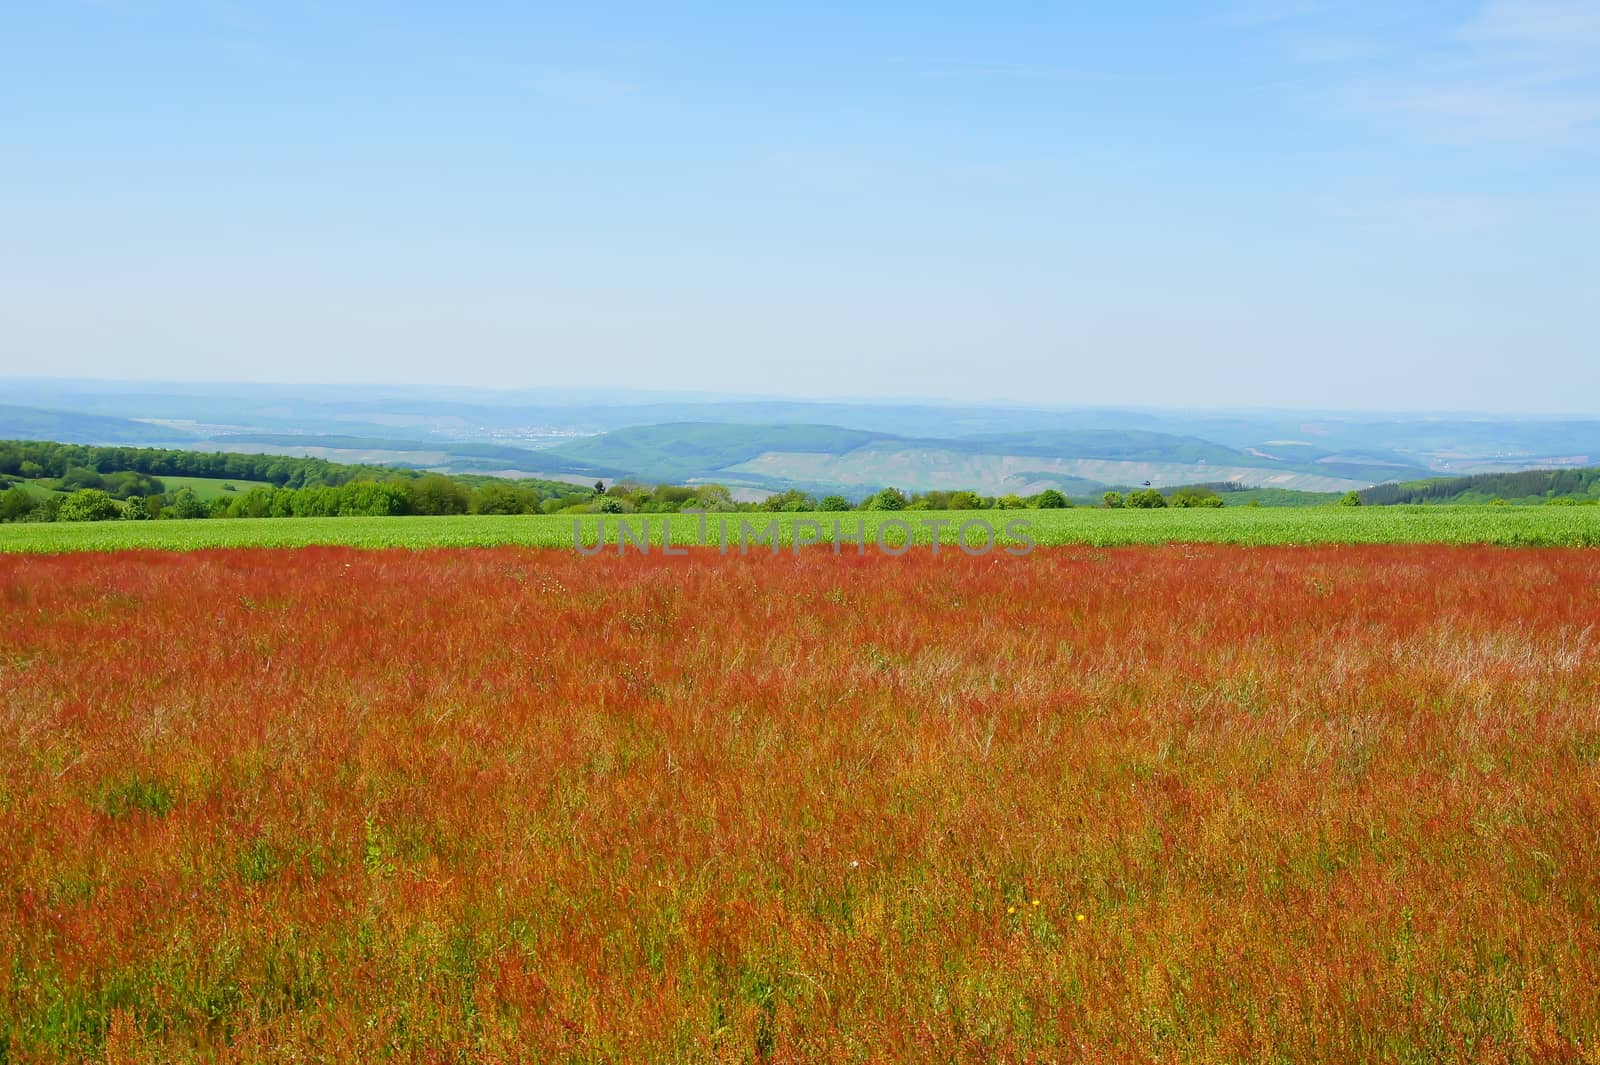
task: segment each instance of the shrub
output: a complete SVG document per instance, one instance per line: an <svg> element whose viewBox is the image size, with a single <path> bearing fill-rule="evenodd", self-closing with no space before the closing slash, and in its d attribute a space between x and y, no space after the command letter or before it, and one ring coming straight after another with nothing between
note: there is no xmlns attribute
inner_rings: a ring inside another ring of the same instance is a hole
<svg viewBox="0 0 1600 1065"><path fill-rule="evenodd" d="M125 520L145 520L155 517L159 512L160 503L158 497L131 497L119 503L120 517Z"/></svg>
<svg viewBox="0 0 1600 1065"><path fill-rule="evenodd" d="M75 522L111 520L122 517L122 506L106 492L100 489L83 489L74 493L62 502L58 515L58 520Z"/></svg>
<svg viewBox="0 0 1600 1065"><path fill-rule="evenodd" d="M1338 505L1344 507L1358 507L1363 505L1360 495L1357 491L1352 490L1344 494L1338 501Z"/></svg>
<svg viewBox="0 0 1600 1065"><path fill-rule="evenodd" d="M829 495L822 498L817 506L820 511L829 512L847 511L851 509L848 501L840 495Z"/></svg>
<svg viewBox="0 0 1600 1065"><path fill-rule="evenodd" d="M189 487L179 488L172 498L172 502L168 510L173 518L190 519L203 518L209 516L209 512L205 505Z"/></svg>
<svg viewBox="0 0 1600 1065"><path fill-rule="evenodd" d="M1178 488L1169 499L1169 505L1182 508L1209 507L1220 507L1224 505L1222 497L1210 489L1192 485Z"/></svg>
<svg viewBox="0 0 1600 1065"><path fill-rule="evenodd" d="M1124 498L1121 492L1113 491L1106 491L1102 498L1102 502L1105 507L1115 509L1119 509L1124 507Z"/></svg>

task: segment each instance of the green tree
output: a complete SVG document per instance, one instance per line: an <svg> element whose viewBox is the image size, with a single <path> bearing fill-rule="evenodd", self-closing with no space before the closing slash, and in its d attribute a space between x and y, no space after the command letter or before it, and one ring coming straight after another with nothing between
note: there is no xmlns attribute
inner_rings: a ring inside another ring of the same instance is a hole
<svg viewBox="0 0 1600 1065"><path fill-rule="evenodd" d="M894 487L885 487L870 497L868 504L866 509L880 511L897 511L904 510L908 502L904 493Z"/></svg>
<svg viewBox="0 0 1600 1065"><path fill-rule="evenodd" d="M1122 493L1115 491L1108 491L1103 494L1102 501L1103 505L1108 508L1117 509L1124 508L1125 502Z"/></svg>
<svg viewBox="0 0 1600 1065"><path fill-rule="evenodd" d="M843 497L839 495L828 495L819 500L818 509L824 512L832 512L847 511L851 508L849 502Z"/></svg>
<svg viewBox="0 0 1600 1065"><path fill-rule="evenodd" d="M951 493L948 500L947 507L951 510L974 510L983 509L983 503L977 493L971 490L959 490Z"/></svg>
<svg viewBox="0 0 1600 1065"><path fill-rule="evenodd" d="M1159 490L1152 487L1131 492L1127 496L1125 502L1127 507L1143 509L1159 509L1168 507L1168 502Z"/></svg>
<svg viewBox="0 0 1600 1065"><path fill-rule="evenodd" d="M774 512L797 512L815 510L815 502L809 495L797 489L791 489L767 497L760 505L760 510Z"/></svg>
<svg viewBox="0 0 1600 1065"><path fill-rule="evenodd" d="M1212 490L1203 487L1191 485L1175 490L1169 500L1169 504L1174 507L1184 508L1205 507L1220 507L1224 505L1222 497Z"/></svg>
<svg viewBox="0 0 1600 1065"><path fill-rule="evenodd" d="M339 516L385 516L403 514L408 502L405 488L397 484L362 481L344 485L339 490L340 498L338 512Z"/></svg>
<svg viewBox="0 0 1600 1065"><path fill-rule="evenodd" d="M91 488L76 491L62 501L57 520L74 522L111 520L122 517L122 506L104 490Z"/></svg>
<svg viewBox="0 0 1600 1065"><path fill-rule="evenodd" d="M15 486L0 494L0 522L13 522L26 520L35 508L35 502L26 488L19 486Z"/></svg>
<svg viewBox="0 0 1600 1065"><path fill-rule="evenodd" d="M67 470L61 478L59 487L61 491L73 492L83 489L102 489L106 486L104 479L100 473L93 469L85 467L76 467Z"/></svg>
<svg viewBox="0 0 1600 1065"><path fill-rule="evenodd" d="M193 490L187 486L179 489L173 496L171 505L168 509L173 517L181 519L197 519L209 516L209 511Z"/></svg>
<svg viewBox="0 0 1600 1065"><path fill-rule="evenodd" d="M1357 491L1352 490L1343 495L1338 502L1338 506L1349 507L1358 507L1363 505L1360 495Z"/></svg>
<svg viewBox="0 0 1600 1065"><path fill-rule="evenodd" d="M1033 500L1035 507L1039 509L1063 509L1071 506L1063 494L1054 488L1049 488L1039 493Z"/></svg>
<svg viewBox="0 0 1600 1065"><path fill-rule="evenodd" d="M159 498L154 496L146 497L133 496L119 503L120 517L125 520L146 520L155 516L149 509L149 501L155 501L156 506L159 510Z"/></svg>
<svg viewBox="0 0 1600 1065"><path fill-rule="evenodd" d="M423 477L408 485L409 508L412 513L423 515L450 515L468 513L471 497L470 490L448 477L436 474Z"/></svg>
<svg viewBox="0 0 1600 1065"><path fill-rule="evenodd" d="M737 510L730 491L726 486L718 484L706 484L695 487L695 508L713 512L724 512Z"/></svg>
<svg viewBox="0 0 1600 1065"><path fill-rule="evenodd" d="M501 481L496 481L482 485L472 492L469 507L471 513L508 515L538 512L539 508L537 493L528 488ZM586 502L593 496L583 496Z"/></svg>

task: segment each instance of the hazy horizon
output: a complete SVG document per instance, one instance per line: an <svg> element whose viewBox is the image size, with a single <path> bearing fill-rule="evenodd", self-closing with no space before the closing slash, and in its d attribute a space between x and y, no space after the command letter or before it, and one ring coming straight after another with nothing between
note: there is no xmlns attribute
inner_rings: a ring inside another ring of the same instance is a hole
<svg viewBox="0 0 1600 1065"><path fill-rule="evenodd" d="M1042 3L824 11L626 5L601 12L492 4L443 13L364 3L261 7L147 0L21 1L0 14L0 90L13 105L0 156L0 210L10 254L0 258L0 374L200 380L219 373L271 383L401 383L515 389L622 388L804 399L1102 408L1569 414L1576 397L1600 394L1600 334L1600 6L1587 0L1492 0L1402 5L1281 0L1069 10Z"/></svg>
<svg viewBox="0 0 1600 1065"><path fill-rule="evenodd" d="M197 394L228 395L231 390L344 390L377 396L385 389L408 393L451 394L459 393L484 399L541 399L557 405L741 404L849 405L854 406L984 408L1042 412L1140 412L1207 415L1277 415L1429 419L1600 420L1600 409L1534 411L1505 408L1437 408L1252 405L1203 406L1142 403L1054 403L1003 398L981 401L934 395L898 395L741 393L698 389L510 386L494 387L443 381L396 381L356 380L336 381L254 380L211 378L67 377L41 374L0 376L0 403L8 401L7 388L22 385L61 387L63 396L72 393L115 395L145 389L176 388Z"/></svg>

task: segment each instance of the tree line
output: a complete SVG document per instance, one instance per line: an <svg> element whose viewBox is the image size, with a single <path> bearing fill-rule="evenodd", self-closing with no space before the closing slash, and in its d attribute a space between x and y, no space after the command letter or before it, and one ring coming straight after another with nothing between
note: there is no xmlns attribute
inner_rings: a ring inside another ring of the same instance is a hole
<svg viewBox="0 0 1600 1065"><path fill-rule="evenodd" d="M1538 501L1570 498L1575 499L1600 495L1600 466L1554 470L1548 469L1480 474L1374 486L1359 493L1364 503L1377 505L1514 500Z"/></svg>
<svg viewBox="0 0 1600 1065"><path fill-rule="evenodd" d="M856 510L897 511L1063 509L1077 504L1053 487L1034 494L986 496L970 490L933 490L915 493L888 486L854 501L840 494L817 496L797 488L776 492L759 501L736 501L728 488L718 484L650 486L628 482L579 486L535 479L512 480L478 475L447 475L404 468L335 464L323 459L126 447L100 447L31 441L0 441L0 521L72 521L485 514L673 513L683 511L822 512ZM1223 500L1206 487L1189 486L1166 496L1152 487L1125 495L1108 491L1101 504L1111 507L1220 506ZM161 477L223 479L222 494L207 500L188 485L168 486ZM237 488L229 480L264 482Z"/></svg>
<svg viewBox="0 0 1600 1065"><path fill-rule="evenodd" d="M449 476L404 468L338 464L315 458L122 447L99 447L38 441L0 441L0 522L274 517L380 516L402 514L535 514L593 500L591 488L535 479L511 480L481 476ZM161 477L223 480L224 495L206 500L188 486L168 486ZM235 489L231 480L268 482ZM41 492L11 481L33 482Z"/></svg>
<svg viewBox="0 0 1600 1065"><path fill-rule="evenodd" d="M0 441L0 474L28 479L65 477L73 469L108 474L135 473L151 476L195 477L261 481L280 487L296 488L313 485L339 485L352 480L399 474L399 469L333 463L319 458L111 446L91 446L42 441Z"/></svg>

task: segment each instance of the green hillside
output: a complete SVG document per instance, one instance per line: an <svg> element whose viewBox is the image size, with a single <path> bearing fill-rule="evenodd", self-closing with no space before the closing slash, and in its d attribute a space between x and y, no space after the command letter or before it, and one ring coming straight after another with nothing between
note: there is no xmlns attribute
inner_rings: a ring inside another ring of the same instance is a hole
<svg viewBox="0 0 1600 1065"><path fill-rule="evenodd" d="M1237 480L1243 487L1326 492L1357 490L1377 482L1424 472L1422 468L1312 449L1291 461L1253 449L1239 449L1190 436L1135 429L1064 429L942 437L907 437L820 425L743 425L723 423L673 423L624 429L564 444L550 450L564 460L615 469L646 481L716 481L739 487L774 491L791 487L859 495L889 484L919 491L969 488L984 493L1029 495L1050 487L1077 496L1146 483L1169 487L1199 481Z"/></svg>
<svg viewBox="0 0 1600 1065"><path fill-rule="evenodd" d="M240 479L175 476L170 475L161 478L161 483L167 493L174 493L186 488L193 492L197 498L208 503L217 499L246 492L253 488L265 488L272 487L269 482Z"/></svg>
<svg viewBox="0 0 1600 1065"><path fill-rule="evenodd" d="M279 451L320 454L331 459L344 455L359 456L382 455L384 464L423 467L446 467L453 472L494 471L509 469L537 470L545 474L608 478L620 475L624 471L595 463L567 459L548 449L537 450L506 445L460 442L442 439L381 438L338 434L301 434L239 433L215 438L216 442L232 449L249 450L258 447L269 447Z"/></svg>
<svg viewBox="0 0 1600 1065"><path fill-rule="evenodd" d="M172 428L119 417L0 404L0 439L37 440L105 444L174 442L192 435Z"/></svg>
<svg viewBox="0 0 1600 1065"><path fill-rule="evenodd" d="M1478 474L1451 478L1432 478L1378 486L1362 491L1361 496L1364 503L1381 505L1478 503L1501 500L1511 503L1538 503L1558 498L1582 501L1600 500L1600 466L1570 469L1541 469L1512 472Z"/></svg>
<svg viewBox="0 0 1600 1065"><path fill-rule="evenodd" d="M876 440L895 439L885 434L821 425L741 425L714 423L675 423L629 428L561 445L550 451L572 460L619 468L646 479L676 482L705 477L768 452L842 454Z"/></svg>
<svg viewBox="0 0 1600 1065"><path fill-rule="evenodd" d="M1147 430L1053 430L1019 433L984 434L936 441L940 447L976 453L1185 463L1235 462L1245 455L1239 450L1195 437L1148 431Z"/></svg>

